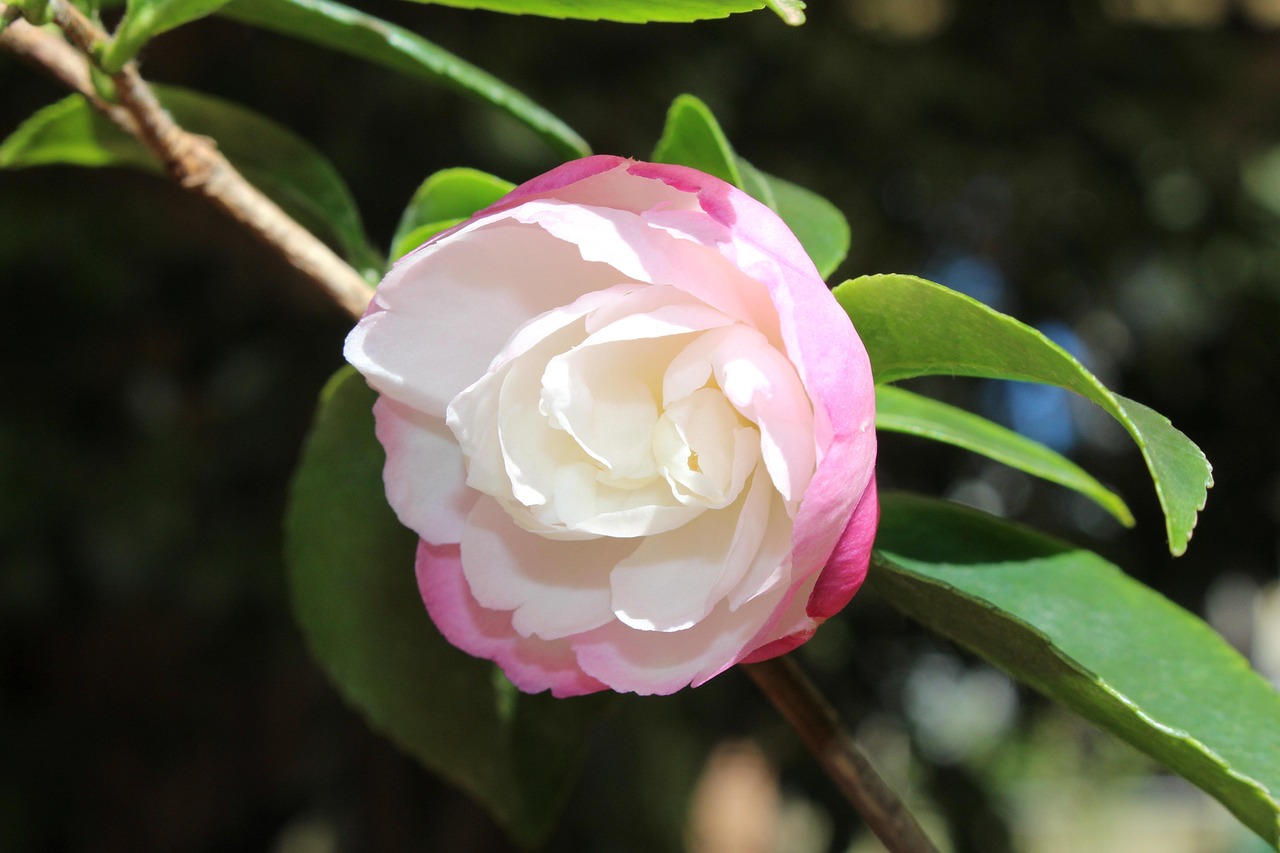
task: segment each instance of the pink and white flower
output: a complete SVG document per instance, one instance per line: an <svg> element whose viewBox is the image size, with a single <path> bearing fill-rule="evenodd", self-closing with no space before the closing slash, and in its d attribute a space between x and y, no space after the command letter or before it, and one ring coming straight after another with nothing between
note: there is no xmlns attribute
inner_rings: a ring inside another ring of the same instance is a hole
<svg viewBox="0 0 1280 853"><path fill-rule="evenodd" d="M865 348L797 240L774 213L735 187L689 168L597 156L566 164L529 182L397 262L346 343L346 357L381 395L374 408L389 500L401 521L421 537L416 559L419 588L432 619L451 644L497 663L520 689L570 696L602 689L666 694L705 681L738 662L766 659L796 647L846 604L864 578L877 519L873 385Z"/></svg>

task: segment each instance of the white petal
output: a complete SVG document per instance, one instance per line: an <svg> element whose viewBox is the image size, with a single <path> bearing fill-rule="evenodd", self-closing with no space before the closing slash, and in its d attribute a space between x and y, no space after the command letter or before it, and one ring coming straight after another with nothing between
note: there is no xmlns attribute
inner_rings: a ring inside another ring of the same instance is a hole
<svg viewBox="0 0 1280 853"><path fill-rule="evenodd" d="M522 355L551 334L583 317L593 318L616 304L632 299L632 294L654 290L651 286L636 284L623 284L584 294L569 305L554 308L532 319L518 329L507 344L495 358L493 367Z"/></svg>
<svg viewBox="0 0 1280 853"><path fill-rule="evenodd" d="M512 625L521 636L536 635L544 639L554 639L593 629L614 619L610 607L609 570L635 548L635 541L602 539L574 542L555 541L520 529L495 501L482 497L470 514L461 545L463 571L476 602L489 609L512 611Z"/></svg>
<svg viewBox="0 0 1280 853"><path fill-rule="evenodd" d="M770 490L769 505L760 526L761 533L751 565L726 594L729 607L735 610L747 602L778 587L789 584L792 576L791 556L793 521L782 498L776 491Z"/></svg>
<svg viewBox="0 0 1280 853"><path fill-rule="evenodd" d="M682 502L696 502L712 508L724 507L736 499L747 477L755 467L760 455L759 432L746 423L718 389L702 388L668 406L655 426L653 438L654 455L660 470Z"/></svg>
<svg viewBox="0 0 1280 853"><path fill-rule="evenodd" d="M620 488L603 483L596 469L590 465L561 466L557 473L557 482L554 498L555 519L567 532L618 538L635 538L661 534L684 525L702 513L704 507L683 505L675 500L666 482L659 479L639 488ZM543 519L551 523L549 515Z"/></svg>
<svg viewBox="0 0 1280 853"><path fill-rule="evenodd" d="M443 417L448 401L484 374L494 358L521 325L549 309L569 304L583 294L625 283L614 266L585 262L577 247L533 226L498 220L459 231L401 260L386 277L375 294L373 306L348 336L344 353L377 390L428 413Z"/></svg>
<svg viewBox="0 0 1280 853"><path fill-rule="evenodd" d="M706 385L706 378L712 373L726 397L743 416L760 428L763 460L779 492L794 506L812 478L816 462L812 405L791 362L756 330L739 325L707 331L671 361L663 381L664 407Z"/></svg>
<svg viewBox="0 0 1280 853"><path fill-rule="evenodd" d="M487 374L455 398L447 408L445 422L452 432L465 460L467 485L471 488L496 497L506 497L511 495L511 483L504 464L498 429L498 399L506 372L505 368L498 372Z"/></svg>
<svg viewBox="0 0 1280 853"><path fill-rule="evenodd" d="M374 406L377 438L387 453L383 474L388 500L401 522L424 539L438 545L460 542L465 519L477 495L466 486L461 449L442 419L418 412L381 395Z"/></svg>
<svg viewBox="0 0 1280 853"><path fill-rule="evenodd" d="M581 339L583 333L580 321L555 332L509 363L503 380L498 403L498 425L503 461L512 485L512 495L523 504L532 507L545 505L551 501L556 484L556 470L563 466L590 461L572 437L561 430L553 428L540 406L541 378L549 361Z"/></svg>
<svg viewBox="0 0 1280 853"><path fill-rule="evenodd" d="M552 423L572 436L592 458L611 474L613 480L647 480L658 476L651 449L653 425L657 422L661 368L682 345L681 339L660 338L635 341L623 341L597 346L580 346L550 359L541 380L541 403Z"/></svg>
<svg viewBox="0 0 1280 853"><path fill-rule="evenodd" d="M750 566L764 530L770 490L767 485L759 485L732 506L721 510L707 512L680 528L664 534L646 538L635 552L615 566L611 575L613 609L620 622L638 630L667 632L685 630L707 617L727 589L736 583Z"/></svg>
<svg viewBox="0 0 1280 853"><path fill-rule="evenodd" d="M583 259L610 264L627 278L657 284L668 284L683 290L723 313L759 329L779 343L777 314L765 285L748 275L724 257L716 246L700 242L709 234L678 233L653 225L651 213L639 215L629 211L547 200L527 203L512 213L523 222L535 222L550 233L581 242Z"/></svg>
<svg viewBox="0 0 1280 853"><path fill-rule="evenodd" d="M687 630L666 633L633 629L618 621L610 622L571 641L581 667L588 674L615 689L630 690L643 694L670 694L690 684L697 686L735 663L746 645L769 621L774 607L781 599L783 588L755 599L733 612L722 602L709 616Z"/></svg>
<svg viewBox="0 0 1280 853"><path fill-rule="evenodd" d="M541 355L530 356L535 367L541 365L560 347L567 347L582 336L579 330L557 335L576 323L580 331L580 319L599 305L616 299L638 285L625 285L585 294L570 305L550 310L528 322L516 332L485 375L455 397L447 408L446 421L455 434L467 459L468 486L499 498L512 497L512 482L508 474L499 432L498 414L501 390L515 360L524 357L535 347L543 344ZM523 492L522 498L535 504L545 503L545 496ZM545 419L538 415L538 423L530 426L545 429ZM554 340L547 342L548 337L557 336ZM529 484L521 481L521 489Z"/></svg>
<svg viewBox="0 0 1280 853"><path fill-rule="evenodd" d="M652 285L631 290L593 311L587 321L588 343L603 343L608 341L658 337L731 325L737 321L722 312L709 306L680 289L664 285Z"/></svg>
<svg viewBox="0 0 1280 853"><path fill-rule="evenodd" d="M659 414L658 399L661 393L661 370L688 342L689 334L732 323L731 319L671 287L652 286L627 293L595 310L584 319L590 333L581 344L551 360L542 378L542 407L554 424L574 436L589 456L601 464L601 480L609 485L639 487L659 474L652 452L652 433Z"/></svg>

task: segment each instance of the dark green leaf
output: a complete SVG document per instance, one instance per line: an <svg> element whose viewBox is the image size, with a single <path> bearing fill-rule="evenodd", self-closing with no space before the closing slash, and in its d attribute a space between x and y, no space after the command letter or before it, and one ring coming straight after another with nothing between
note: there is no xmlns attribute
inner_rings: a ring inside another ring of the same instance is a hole
<svg viewBox="0 0 1280 853"><path fill-rule="evenodd" d="M467 168L454 168L440 171L427 178L415 193L402 215L392 242L392 259L398 258L415 248L431 236L455 225L496 201L514 188L514 184L483 172Z"/></svg>
<svg viewBox="0 0 1280 853"><path fill-rule="evenodd" d="M244 107L214 97L172 87L156 86L155 92L180 126L191 132L213 137L230 162L250 181L308 229L335 240L349 260L368 278L377 280L384 262L367 243L356 205L343 180L326 158L288 129ZM142 145L96 113L80 95L73 95L35 114L0 146L0 167L14 168L55 163L89 166L127 166L158 172L161 164Z"/></svg>
<svg viewBox="0 0 1280 853"><path fill-rule="evenodd" d="M533 130L560 155L571 159L591 154L588 144L562 121L521 93L491 75L408 30L344 5L326 0L235 0L220 11L221 15L249 24L298 38L367 60L417 78L444 83L503 110Z"/></svg>
<svg viewBox="0 0 1280 853"><path fill-rule="evenodd" d="M669 110L663 133L652 155L653 161L689 166L716 176L744 190L779 214L800 241L823 277L829 276L845 258L850 244L850 230L846 219L834 205L816 193L760 171L736 154L710 109L698 98L686 94L677 97Z"/></svg>
<svg viewBox="0 0 1280 853"><path fill-rule="evenodd" d="M615 21L629 23L660 22L690 22L704 19L725 17L733 13L756 10L766 7L766 0L417 0L424 3L436 3L460 8L477 9L514 14L527 14L558 18ZM795 0L773 0L769 4L786 20L794 15Z"/></svg>
<svg viewBox="0 0 1280 853"><path fill-rule="evenodd" d="M102 62L104 69L111 73L117 72L127 62L134 57L146 42L155 36L186 23L210 15L230 0L128 0L125 13L107 46Z"/></svg>
<svg viewBox="0 0 1280 853"><path fill-rule="evenodd" d="M877 383L930 374L982 376L1053 384L1079 393L1115 417L1129 432L1143 453L1164 512L1170 551L1177 556L1184 552L1212 481L1210 465L1199 448L1156 412L1109 391L1072 356L1035 329L965 296L923 279L902 275L876 275L845 282L833 291L852 319L868 349Z"/></svg>
<svg viewBox="0 0 1280 853"><path fill-rule="evenodd" d="M361 223L358 209L344 181L326 157L290 130L259 114L234 103L189 91L167 87L156 87L162 102L180 125L190 131L213 137L229 160L253 183L312 230L320 229L335 236L350 261L369 277L380 275L383 263L378 253L370 248Z"/></svg>
<svg viewBox="0 0 1280 853"><path fill-rule="evenodd" d="M1207 625L1094 554L972 510L917 496L885 495L869 584L910 617L963 645L1025 683L1129 742L1216 797L1251 829L1280 850L1280 695Z"/></svg>
<svg viewBox="0 0 1280 853"><path fill-rule="evenodd" d="M61 164L93 167L123 165L155 171L160 171L160 164L146 149L89 106L81 96L73 95L40 110L25 121L0 146L0 168L16 169L44 165Z"/></svg>
<svg viewBox="0 0 1280 853"><path fill-rule="evenodd" d="M601 696L563 700L518 694L493 665L455 650L435 631L419 596L413 569L416 538L399 524L385 500L381 474L383 453L375 438L371 407L375 397L354 370L345 367L329 382L295 477L286 522L286 550L295 614L315 658L347 700L364 713L371 725L429 768L456 783L485 805L518 841L537 843L549 830L584 760L588 729L608 701Z"/></svg>
<svg viewBox="0 0 1280 853"><path fill-rule="evenodd" d="M1133 526L1133 516L1123 500L1070 460L1045 446L979 416L938 401L893 386L881 385L876 388L876 429L894 431L924 437L962 447L1018 469L1074 490L1092 499L1126 526Z"/></svg>

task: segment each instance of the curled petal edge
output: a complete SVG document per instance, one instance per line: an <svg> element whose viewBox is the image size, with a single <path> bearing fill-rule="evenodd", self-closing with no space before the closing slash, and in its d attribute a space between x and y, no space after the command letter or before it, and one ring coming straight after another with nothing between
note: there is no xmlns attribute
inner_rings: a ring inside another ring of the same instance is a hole
<svg viewBox="0 0 1280 853"><path fill-rule="evenodd" d="M459 545L439 546L420 540L416 557L416 572L419 589L429 615L446 640L467 653L494 661L500 666L514 685L522 691L532 693L548 690L558 698L587 694L607 689L605 685L583 672L566 640L549 641L522 637L512 627L510 612L485 609L476 602L463 575Z"/></svg>
<svg viewBox="0 0 1280 853"><path fill-rule="evenodd" d="M877 486L874 477L868 484L829 559L809 594L805 607L805 624L784 636L766 643L742 658L740 663L752 663L770 659L791 651L809 640L819 625L842 610L865 581L879 518L879 508Z"/></svg>

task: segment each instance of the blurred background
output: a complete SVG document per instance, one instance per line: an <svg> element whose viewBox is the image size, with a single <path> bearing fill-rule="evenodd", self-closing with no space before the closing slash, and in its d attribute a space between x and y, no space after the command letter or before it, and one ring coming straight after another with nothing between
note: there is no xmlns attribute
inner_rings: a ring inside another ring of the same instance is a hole
<svg viewBox="0 0 1280 853"><path fill-rule="evenodd" d="M1087 545L1208 620L1274 681L1280 670L1280 0L988 0L843 0L811 4L807 26L791 30L767 12L693 25L628 26L518 18L382 0L359 0L360 8L411 28L524 90L605 152L646 157L673 97L686 90L708 101L743 157L832 199L851 220L853 251L833 281L868 272L915 272L971 294L1044 330L1115 389L1166 414L1208 453L1217 482L1186 557L1168 557L1158 507L1137 450L1107 418L1053 391L1001 383L941 379L912 386L986 414L1069 454L1130 501L1140 524L1126 532L1082 498L962 452L898 435L881 438L880 484L952 497ZM0 849L7 851L505 851L511 847L484 813L370 732L312 664L289 615L279 533L287 486L320 386L337 367L349 319L221 215L161 179L122 171L48 168L0 173L0 281L6 306L0 350ZM926 823L954 851L1135 851L1241 853L1266 849L1211 800L1129 748L908 622L868 592L803 648L800 658ZM662 699L625 698L595 733L585 774L547 851L875 851L877 847L747 678L733 671L696 690ZM554 154L504 116L439 87L216 18L165 34L143 54L145 76L232 98L284 123L327 153L352 187L373 238L384 245L416 185L435 169L467 164L519 182L555 164ZM64 91L0 53L0 138Z"/></svg>

